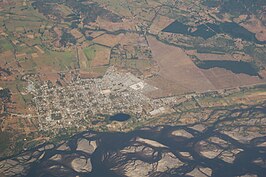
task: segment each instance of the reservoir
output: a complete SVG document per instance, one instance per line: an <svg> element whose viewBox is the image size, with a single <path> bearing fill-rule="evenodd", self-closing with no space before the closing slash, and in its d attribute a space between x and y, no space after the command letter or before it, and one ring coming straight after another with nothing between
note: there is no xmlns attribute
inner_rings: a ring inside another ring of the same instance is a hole
<svg viewBox="0 0 266 177"><path fill-rule="evenodd" d="M221 60L210 60L206 61L202 61L196 62L196 64L199 68L203 69L207 69L216 68L214 67L222 68L228 70L229 70L234 73L237 74L243 73L252 76L258 76L258 69L251 63L243 61L239 61Z"/></svg>
<svg viewBox="0 0 266 177"><path fill-rule="evenodd" d="M127 114L123 113L120 113L116 114L112 116L110 116L109 120L114 121L120 121L121 122L129 120L131 116Z"/></svg>
<svg viewBox="0 0 266 177"><path fill-rule="evenodd" d="M266 44L266 41L260 41L256 39L255 35L256 34L249 31L235 22L226 22L217 24L211 23L202 24L197 26L190 26L177 21L175 21L162 30L162 32L167 32L172 33L181 34L198 37L201 37L205 39L211 38L217 34L223 33L229 35L233 38L239 38L250 42L254 42L258 44Z"/></svg>
<svg viewBox="0 0 266 177"><path fill-rule="evenodd" d="M205 39L207 39L215 35L216 33L216 32L211 30L208 26L204 24L197 26L195 31L192 31L193 26L186 25L180 22L176 21L172 23L164 29L161 31L166 32L180 34L188 35L190 36L201 37ZM219 30L216 25L210 24L209 25L214 27L212 28L216 28L216 30Z"/></svg>

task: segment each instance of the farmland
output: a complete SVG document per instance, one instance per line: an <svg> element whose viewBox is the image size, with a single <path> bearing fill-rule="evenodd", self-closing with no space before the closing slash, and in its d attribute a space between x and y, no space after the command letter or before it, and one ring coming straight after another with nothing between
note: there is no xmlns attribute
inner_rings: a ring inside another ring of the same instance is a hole
<svg viewBox="0 0 266 177"><path fill-rule="evenodd" d="M209 114L212 110L221 109L241 108L246 106L263 105L266 99L266 62L265 13L261 13L266 6L265 1L259 1L262 5L254 10L257 2L245 1L239 8L234 2L231 7L226 1L190 0L171 1L161 0L130 1L116 0L61 0L57 1L45 0L0 0L0 92L6 93L7 88L10 92L10 100L4 96L0 100L0 150L4 151L0 156L8 156L20 151L24 147L30 147L49 140L54 141L59 138L59 132L63 132L62 137L71 135L78 132L89 129L100 131L129 131L144 126L152 126L163 124L185 125L189 122L199 122L201 116ZM111 122L106 118L119 110L128 113L134 118L128 122ZM235 66L245 66L240 70L224 66L226 62ZM51 130L41 130L45 123L52 126ZM1 142L6 141L6 136L11 138L3 146ZM58 117L56 121L51 117ZM245 71L247 67L251 72Z"/></svg>

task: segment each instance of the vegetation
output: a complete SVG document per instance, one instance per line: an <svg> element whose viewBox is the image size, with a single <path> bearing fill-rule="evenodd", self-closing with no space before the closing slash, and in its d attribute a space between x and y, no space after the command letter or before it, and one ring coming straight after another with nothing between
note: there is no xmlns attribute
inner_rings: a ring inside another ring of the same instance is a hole
<svg viewBox="0 0 266 177"><path fill-rule="evenodd" d="M8 51L9 50L13 49L13 47L10 43L10 42L5 39L1 38L3 39L0 38L0 52Z"/></svg>
<svg viewBox="0 0 266 177"><path fill-rule="evenodd" d="M9 146L10 144L10 134L6 132L0 132L0 152L4 152Z"/></svg>
<svg viewBox="0 0 266 177"><path fill-rule="evenodd" d="M6 100L10 101L11 95L11 93L9 89L7 88L2 89L4 90L0 90L0 97L2 100Z"/></svg>
<svg viewBox="0 0 266 177"><path fill-rule="evenodd" d="M89 46L91 47L84 48L83 50L86 57L88 61L91 61L95 56L96 51L94 46Z"/></svg>
<svg viewBox="0 0 266 177"><path fill-rule="evenodd" d="M64 30L63 29L63 33L60 40L61 46L62 44L65 48L66 47L68 43L75 44L76 44L77 41L76 41L75 37L71 34L67 32Z"/></svg>
<svg viewBox="0 0 266 177"><path fill-rule="evenodd" d="M4 88L0 92L1 116L7 113L3 110L12 111L13 115L21 115L20 119L14 116L10 122L3 124L5 131L10 129L15 132L14 138L10 138L10 134L6 132L0 133L0 152L8 151L9 143L17 148L9 151L20 151L27 142L23 141L26 135L29 142L30 133L34 132L36 141L32 141L28 146L33 147L39 139L44 140L51 138L56 142L66 139L78 132L90 127L77 121L78 125L84 125L83 129L79 127L60 130L58 134L53 131L43 133L38 130L37 118L33 103L33 95L27 93L28 77L22 80L21 76L27 76L34 81L49 81L51 87L56 83L63 87L80 75L82 78L99 77L103 75L110 65L134 74L142 78L146 78L160 90L160 82L158 85L156 78L162 78L160 74L169 68L162 69L154 59L154 55L150 49L152 45L147 38L153 36L169 45L175 45L195 57L193 61L200 68L206 69L206 63L200 61L202 56L209 55L214 56L214 61L209 62L210 67L218 66L216 62L219 58L218 68L226 68L219 57L215 58L216 54L226 54L233 57L233 54L246 55L250 58L246 60L256 72L265 69L266 63L266 51L264 46L256 44L253 39L254 34L249 33L249 40L240 40L237 35L235 39L231 34L240 33L231 29L226 34L212 29L221 24L212 17L213 9L209 11L209 17L203 10L206 6L218 8L215 18L226 13L229 17L225 21L241 14L254 14L264 23L263 19L259 17L261 8L265 4L264 0L253 1L247 0L237 0L230 3L226 0L206 0L202 6L201 1L166 1L152 0L148 2L140 0L129 2L122 0L94 0L90 1L78 0L44 0L22 1L12 0L0 1L0 86ZM199 111L203 108L214 109L218 107L228 108L243 101L245 105L255 102L261 98L263 94L258 92L250 92L241 90L236 94L225 98L209 95L183 102L175 106L177 113L170 116L179 116L178 111L189 113ZM174 20L183 23L184 34L174 34L164 33L160 30ZM151 121L134 119L127 128L131 129L155 123L169 123L166 118L162 121L156 118ZM88 122L94 121L94 130L108 131L110 127L105 126L111 122L102 121L99 117L87 118ZM218 78L222 80L228 76L222 72L217 74L214 70L213 75L222 75ZM257 100L243 98L248 95L257 94ZM189 69L199 69L188 59L192 67L187 70L188 74L192 73ZM162 22L154 23L158 17ZM241 55L240 58L232 58L232 60L242 60ZM184 3L181 8L177 8L180 3ZM261 2L261 7L253 8ZM242 28L241 34L247 32ZM175 78L179 75L170 74ZM158 33L151 33L155 29ZM10 101L6 104L1 101ZM106 38L98 40L101 36ZM165 84L171 86L169 78L169 83ZM260 89L265 92L264 88Z"/></svg>

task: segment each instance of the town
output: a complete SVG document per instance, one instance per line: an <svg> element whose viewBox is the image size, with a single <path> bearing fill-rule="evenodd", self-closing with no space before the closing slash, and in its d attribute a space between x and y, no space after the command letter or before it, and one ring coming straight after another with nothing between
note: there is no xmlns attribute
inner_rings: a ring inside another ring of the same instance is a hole
<svg viewBox="0 0 266 177"><path fill-rule="evenodd" d="M91 117L99 115L111 115L122 112L138 117L144 118L150 116L149 117L166 112L165 103L157 101L156 99L151 99L144 94L157 90L157 88L150 85L130 73L126 73L118 72L114 67L110 67L106 73L102 78L90 79L78 79L65 87L52 85L46 82L37 89L33 87L32 91L35 96L33 100L35 102L41 130L51 130L51 127L55 128L72 127L74 122L77 122L85 118L89 119Z"/></svg>

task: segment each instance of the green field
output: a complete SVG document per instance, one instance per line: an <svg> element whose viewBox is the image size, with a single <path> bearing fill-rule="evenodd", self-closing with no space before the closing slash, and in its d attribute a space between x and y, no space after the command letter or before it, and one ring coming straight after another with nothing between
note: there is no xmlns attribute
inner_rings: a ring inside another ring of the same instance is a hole
<svg viewBox="0 0 266 177"><path fill-rule="evenodd" d="M9 50L13 49L13 47L9 41L3 38L0 38L0 52L8 51Z"/></svg>
<svg viewBox="0 0 266 177"><path fill-rule="evenodd" d="M52 51L46 51L45 54L41 54L35 61L37 65L37 68L42 69L43 69L46 67L51 69L55 71L64 71L69 69L73 69L75 66L74 60L75 56L75 55L74 51L66 51L62 52Z"/></svg>
<svg viewBox="0 0 266 177"><path fill-rule="evenodd" d="M10 134L6 132L0 132L0 152L4 152L8 147L10 142Z"/></svg>
<svg viewBox="0 0 266 177"><path fill-rule="evenodd" d="M91 47L84 48L83 51L88 61L91 61L95 56L96 51L96 47L94 46L89 46Z"/></svg>

